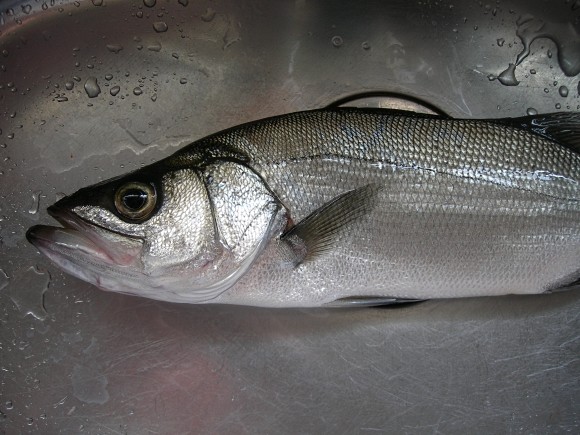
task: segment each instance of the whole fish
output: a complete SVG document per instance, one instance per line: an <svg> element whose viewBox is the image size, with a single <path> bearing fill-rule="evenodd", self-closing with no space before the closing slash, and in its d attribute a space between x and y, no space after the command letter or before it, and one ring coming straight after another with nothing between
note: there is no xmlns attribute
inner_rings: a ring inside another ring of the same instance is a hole
<svg viewBox="0 0 580 435"><path fill-rule="evenodd" d="M26 238L63 270L104 289L166 301L189 303L224 303L276 307L336 305L371 305L423 299L548 292L572 285L580 278L580 113L561 113L500 120L461 120L392 110L340 108L291 113L246 124L201 139L158 162L128 174L83 189L57 202L47 210L63 227L33 226Z"/></svg>

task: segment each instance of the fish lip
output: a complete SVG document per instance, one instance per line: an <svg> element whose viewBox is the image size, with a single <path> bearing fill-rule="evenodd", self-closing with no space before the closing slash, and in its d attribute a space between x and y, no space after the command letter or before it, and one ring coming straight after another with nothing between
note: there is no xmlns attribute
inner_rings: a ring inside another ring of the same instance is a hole
<svg viewBox="0 0 580 435"><path fill-rule="evenodd" d="M53 204L47 208L47 213L63 226L35 225L29 228L26 233L26 237L29 242L50 257L52 256L48 254L57 255L72 256L75 250L80 250L83 255L89 255L111 265L115 264L114 260L107 250L90 237L92 224L85 221L73 212ZM66 251L72 251L68 255Z"/></svg>

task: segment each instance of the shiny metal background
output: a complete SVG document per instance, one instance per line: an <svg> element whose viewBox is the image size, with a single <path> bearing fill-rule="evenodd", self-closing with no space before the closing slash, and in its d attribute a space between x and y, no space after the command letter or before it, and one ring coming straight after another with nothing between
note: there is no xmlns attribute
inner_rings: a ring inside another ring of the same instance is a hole
<svg viewBox="0 0 580 435"><path fill-rule="evenodd" d="M577 291L548 295L431 301L398 309L277 310L219 306L176 305L103 292L58 271L23 238L28 226L51 221L44 209L63 194L154 161L199 137L249 120L292 111L317 108L351 96L386 91L391 96L366 99L356 104L418 107L417 99L458 118L521 116L528 111L579 110L578 68L580 64L579 3L572 1L372 1L96 0L88 1L2 1L0 21L0 433L180 434L185 433L574 433L580 432L580 295ZM516 83L506 70L533 37L529 53L515 69ZM412 102L393 97L392 93L412 96Z"/></svg>

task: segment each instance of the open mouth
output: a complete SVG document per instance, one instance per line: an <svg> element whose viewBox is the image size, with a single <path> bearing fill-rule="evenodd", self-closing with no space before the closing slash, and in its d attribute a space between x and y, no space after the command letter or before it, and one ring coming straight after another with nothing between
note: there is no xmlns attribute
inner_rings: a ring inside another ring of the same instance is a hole
<svg viewBox="0 0 580 435"><path fill-rule="evenodd" d="M105 263L112 264L116 264L112 257L108 254L106 249L102 245L102 241L96 233L94 226L86 222L73 213L65 209L53 205L47 209L48 213L60 223L63 227L58 227L42 225L36 225L32 227L27 231L26 236L29 242L54 261L61 257L72 259L76 256L87 256Z"/></svg>

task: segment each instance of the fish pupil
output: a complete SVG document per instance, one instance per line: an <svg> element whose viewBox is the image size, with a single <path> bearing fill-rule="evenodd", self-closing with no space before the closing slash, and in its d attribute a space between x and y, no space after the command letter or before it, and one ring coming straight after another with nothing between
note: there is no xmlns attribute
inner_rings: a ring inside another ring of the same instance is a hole
<svg viewBox="0 0 580 435"><path fill-rule="evenodd" d="M130 189L124 194L122 198L124 206L128 209L132 211L136 211L141 209L145 206L147 201L148 195L145 191L138 189Z"/></svg>

